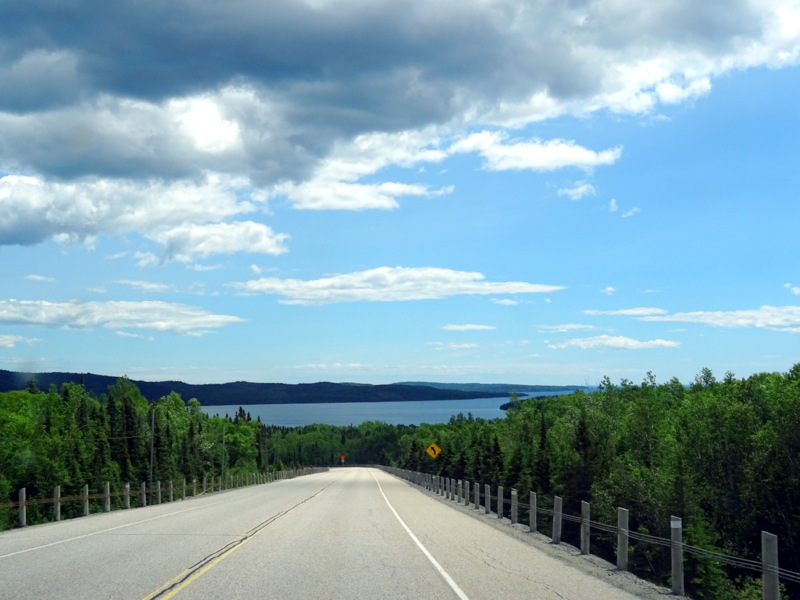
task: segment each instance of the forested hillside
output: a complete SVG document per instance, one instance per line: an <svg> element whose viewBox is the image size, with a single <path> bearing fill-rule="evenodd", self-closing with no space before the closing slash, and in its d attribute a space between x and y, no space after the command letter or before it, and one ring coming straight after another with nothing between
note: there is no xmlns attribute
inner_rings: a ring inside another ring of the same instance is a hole
<svg viewBox="0 0 800 600"><path fill-rule="evenodd" d="M168 394L149 405L133 383L122 378L97 397L75 383L41 392L35 389L0 394L0 502L12 500L18 488L27 486L30 497L50 494L55 484L76 489L86 483L96 490L108 479L117 490L123 481L148 481L153 440L153 480L180 479L294 466L332 465L344 453L349 463L377 463L538 492L545 507L555 494L564 497L566 511L578 515L580 500L592 502L592 519L613 524L617 505L630 509L632 530L669 538L669 515L683 517L685 542L757 560L762 529L780 536L780 567L800 572L800 364L796 365L787 373L762 373L740 380L729 374L719 381L705 368L688 386L675 379L661 384L650 374L642 383L603 381L599 391L513 401L504 419L486 421L459 414L445 425L395 426L373 422L354 427L318 425L296 428L277 427L251 420L244 408L228 418L206 416L195 399L185 403L177 393ZM687 591L694 597L721 599L758 597L758 584L744 582L744 574L696 557L687 559ZM643 544L633 546L630 563L635 573L663 581L669 574L669 554ZM436 459L429 458L423 450L434 441L443 449ZM0 510L3 527L14 526L12 510ZM29 519L46 520L46 511L30 507ZM596 544L600 553L613 551L610 540Z"/></svg>
<svg viewBox="0 0 800 600"><path fill-rule="evenodd" d="M145 398L152 400L174 392L185 398L196 398L205 406L268 404L293 404L316 403L419 401L468 399L505 396L508 392L503 386L485 386L479 389L462 389L444 384L440 387L433 385L394 384L378 385L323 382L299 384L236 382L217 384L189 384L179 381L133 381ZM73 373L55 372L30 374L0 370L0 392L18 390L32 380L42 389L48 389L52 384L59 388L66 383L76 383L84 386L87 391L99 396L116 381L116 377L86 373Z"/></svg>

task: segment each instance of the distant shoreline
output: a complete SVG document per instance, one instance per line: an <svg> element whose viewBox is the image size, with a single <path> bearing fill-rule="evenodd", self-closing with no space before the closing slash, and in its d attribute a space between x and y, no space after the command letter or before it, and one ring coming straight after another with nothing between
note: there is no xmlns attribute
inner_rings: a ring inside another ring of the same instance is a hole
<svg viewBox="0 0 800 600"><path fill-rule="evenodd" d="M132 380L144 397L152 401L174 392L180 394L184 402L195 397L203 406L236 405L333 403L356 402L396 402L446 400L461 400L507 396L511 393L516 393L521 397L542 392L562 391L568 393L586 386L564 386L466 383L462 384L427 382L406 382L380 385L324 382L300 384L234 382L219 384L189 384L178 381L151 382ZM53 384L58 390L65 383L83 384L88 391L98 396L104 394L109 386L114 384L120 377L83 373L54 372L50 373L28 373L0 370L0 391L25 390L32 381L40 391L47 391Z"/></svg>

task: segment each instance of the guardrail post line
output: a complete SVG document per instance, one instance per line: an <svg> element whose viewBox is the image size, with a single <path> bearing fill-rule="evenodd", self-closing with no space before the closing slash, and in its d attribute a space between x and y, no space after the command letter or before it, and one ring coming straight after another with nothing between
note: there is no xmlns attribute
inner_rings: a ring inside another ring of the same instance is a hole
<svg viewBox="0 0 800 600"><path fill-rule="evenodd" d="M629 527L629 511L624 508L618 507L617 513L618 517L617 564L618 569L627 571L628 567L628 553L629 537L628 533Z"/></svg>
<svg viewBox="0 0 800 600"><path fill-rule="evenodd" d="M465 482L464 499L464 505L468 507L470 500L470 483L467 479Z"/></svg>
<svg viewBox="0 0 800 600"><path fill-rule="evenodd" d="M536 492L530 491L530 505L529 522L529 526L530 532L537 532L537 496Z"/></svg>
<svg viewBox="0 0 800 600"><path fill-rule="evenodd" d="M125 482L123 491L124 497L124 508L126 509L130 509L130 482Z"/></svg>
<svg viewBox="0 0 800 600"><path fill-rule="evenodd" d="M110 491L110 482L106 481L104 484L104 512L111 512Z"/></svg>
<svg viewBox="0 0 800 600"><path fill-rule="evenodd" d="M780 593L779 582L778 539L776 535L763 531L761 532L762 555L762 596L763 600L779 600Z"/></svg>
<svg viewBox="0 0 800 600"><path fill-rule="evenodd" d="M181 499L181 500L185 500L186 498L186 481L185 476L182 482Z"/></svg>
<svg viewBox="0 0 800 600"><path fill-rule="evenodd" d="M61 517L61 486L57 485L54 489L54 521L60 521Z"/></svg>
<svg viewBox="0 0 800 600"><path fill-rule="evenodd" d="M26 527L26 488L21 488L18 492L18 504L19 508L18 519L19 527Z"/></svg>
<svg viewBox="0 0 800 600"><path fill-rule="evenodd" d="M485 484L484 490L485 494L484 499L485 514L489 514L491 511L491 488L489 484Z"/></svg>
<svg viewBox="0 0 800 600"><path fill-rule="evenodd" d="M510 516L512 525L518 523L518 491L512 487L511 494L511 514Z"/></svg>
<svg viewBox="0 0 800 600"><path fill-rule="evenodd" d="M156 487L157 493L157 504L161 505L162 501L162 497L161 480L157 481L157 489Z"/></svg>
<svg viewBox="0 0 800 600"><path fill-rule="evenodd" d="M504 491L503 486L498 486L497 503L497 514L498 518L503 518L504 506Z"/></svg>
<svg viewBox="0 0 800 600"><path fill-rule="evenodd" d="M552 527L552 543L556 544L560 544L561 538L562 521L563 501L561 497L555 496L554 499L553 522Z"/></svg>
<svg viewBox="0 0 800 600"><path fill-rule="evenodd" d="M459 480L457 484L457 493L456 502L460 504L462 500L463 485L463 481Z"/></svg>
<svg viewBox="0 0 800 600"><path fill-rule="evenodd" d="M169 501L171 504L174 500L174 493L173 495L174 490L173 481L169 479L168 484Z"/></svg>
<svg viewBox="0 0 800 600"><path fill-rule="evenodd" d="M480 484L476 481L474 488L474 507L476 510L479 509L480 503Z"/></svg>
<svg viewBox="0 0 800 600"><path fill-rule="evenodd" d="M142 507L145 507L147 504L147 495L146 484L143 480L140 484L141 504Z"/></svg>
<svg viewBox="0 0 800 600"><path fill-rule="evenodd" d="M90 513L89 506L89 488L88 484L84 484L83 491L83 515L87 517Z"/></svg>
<svg viewBox="0 0 800 600"><path fill-rule="evenodd" d="M581 545L581 554L590 554L590 503L582 500L581 505L581 529L580 533Z"/></svg>
<svg viewBox="0 0 800 600"><path fill-rule="evenodd" d="M192 497L197 496L197 477L193 478L192 489Z"/></svg>
<svg viewBox="0 0 800 600"><path fill-rule="evenodd" d="M680 517L671 516L670 522L671 528L671 552L672 574L672 592L677 595L684 595L683 558L682 527L682 521Z"/></svg>

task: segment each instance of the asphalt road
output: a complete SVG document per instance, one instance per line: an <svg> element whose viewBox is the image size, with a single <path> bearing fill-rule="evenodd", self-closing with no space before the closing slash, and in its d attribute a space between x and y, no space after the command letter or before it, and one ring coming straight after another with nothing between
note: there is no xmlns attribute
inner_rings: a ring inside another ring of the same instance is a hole
<svg viewBox="0 0 800 600"><path fill-rule="evenodd" d="M490 523L476 511L458 506L375 469L341 468L324 473L213 494L181 502L110 513L0 533L0 598L5 600L90 599L280 599L468 599L620 600L646 596L616 587L607 574L594 575Z"/></svg>

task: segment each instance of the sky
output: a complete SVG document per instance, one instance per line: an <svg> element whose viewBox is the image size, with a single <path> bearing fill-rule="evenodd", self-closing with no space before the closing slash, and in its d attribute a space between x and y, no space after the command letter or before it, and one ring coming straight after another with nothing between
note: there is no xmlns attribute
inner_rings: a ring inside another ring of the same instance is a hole
<svg viewBox="0 0 800 600"><path fill-rule="evenodd" d="M718 377L788 370L800 360L800 6L799 0L727 0L723 2L610 0L270 0L10 1L0 7L0 369L30 372L68 371L194 383L330 381L372 383L415 381L597 385L601 378L690 382L707 367Z"/></svg>

